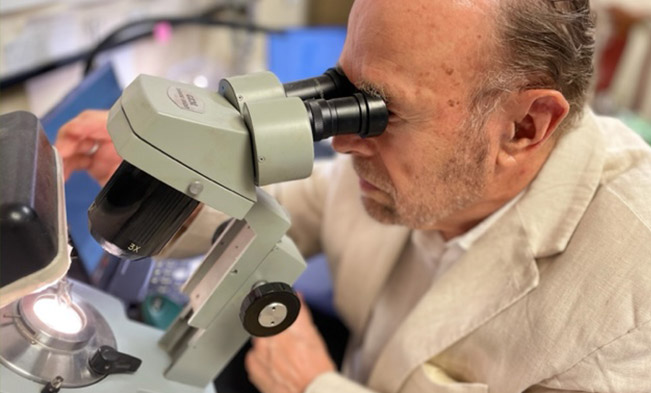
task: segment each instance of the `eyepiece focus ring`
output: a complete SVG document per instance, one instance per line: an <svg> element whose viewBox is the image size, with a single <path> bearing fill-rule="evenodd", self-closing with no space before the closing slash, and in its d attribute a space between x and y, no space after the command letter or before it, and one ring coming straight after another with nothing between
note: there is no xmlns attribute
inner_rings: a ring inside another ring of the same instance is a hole
<svg viewBox="0 0 651 393"><path fill-rule="evenodd" d="M332 136L346 134L356 134L363 138L381 135L388 123L388 112L383 99L359 91L351 96L331 99L330 100L322 99L310 100L305 102L312 128L314 141L318 141Z"/></svg>

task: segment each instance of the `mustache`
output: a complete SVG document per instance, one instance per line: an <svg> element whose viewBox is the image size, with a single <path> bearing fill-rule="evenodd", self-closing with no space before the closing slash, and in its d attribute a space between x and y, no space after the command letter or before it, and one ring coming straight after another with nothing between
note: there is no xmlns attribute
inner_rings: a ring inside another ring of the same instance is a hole
<svg viewBox="0 0 651 393"><path fill-rule="evenodd" d="M394 187L392 182L384 170L378 170L374 164L370 160L359 157L353 157L353 167L358 176L369 183L381 190L392 195L395 188Z"/></svg>

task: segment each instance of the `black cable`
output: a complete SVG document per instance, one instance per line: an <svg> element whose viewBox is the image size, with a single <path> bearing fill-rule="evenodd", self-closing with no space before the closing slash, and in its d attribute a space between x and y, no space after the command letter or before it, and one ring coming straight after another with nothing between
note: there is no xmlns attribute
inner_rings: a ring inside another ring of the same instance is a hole
<svg viewBox="0 0 651 393"><path fill-rule="evenodd" d="M84 76L87 76L93 65L95 57L103 51L114 48L147 36L153 33L154 26L158 23L168 22L175 19L198 19L209 18L210 16L223 11L232 10L239 10L234 7L230 7L222 5L214 7L202 12L198 15L193 17L185 17L181 18L171 17L167 17L147 18L136 21L128 22L112 31L92 49L88 52L84 69ZM131 30L137 30L136 32L129 35L127 33ZM121 38L122 34L126 37Z"/></svg>
<svg viewBox="0 0 651 393"><path fill-rule="evenodd" d="M205 26L212 26L227 27L233 29L241 29L251 32L274 33L280 33L284 30L268 28L249 23L231 21L215 19L214 14L225 11L234 9L233 6L216 6L196 16L188 17L165 17L149 18L127 23L116 29L95 46L87 55L84 70L85 77L91 71L95 59L98 54L102 52L134 41L152 35L156 24L163 23L167 23L173 26L186 25L191 24Z"/></svg>
<svg viewBox="0 0 651 393"><path fill-rule="evenodd" d="M81 52L70 56L67 56L51 61L37 65L32 68L4 77L0 81L0 91L14 86L24 82L32 78L71 64L84 60L87 56L85 52Z"/></svg>
<svg viewBox="0 0 651 393"><path fill-rule="evenodd" d="M5 89L24 82L31 78L38 76L61 67L75 63L82 60L86 62L84 76L88 73L92 67L95 58L99 53L134 41L152 35L155 24L166 21L174 26L185 24L195 24L209 26L218 26L246 30L251 32L274 33L281 33L285 30L272 29L253 24L215 19L214 14L221 12L241 9L242 7L219 5L192 17L172 17L150 18L128 23L116 29L105 38L92 49L88 50L37 65L31 68L0 79L0 90ZM122 34L130 29L139 26L143 26L128 36Z"/></svg>

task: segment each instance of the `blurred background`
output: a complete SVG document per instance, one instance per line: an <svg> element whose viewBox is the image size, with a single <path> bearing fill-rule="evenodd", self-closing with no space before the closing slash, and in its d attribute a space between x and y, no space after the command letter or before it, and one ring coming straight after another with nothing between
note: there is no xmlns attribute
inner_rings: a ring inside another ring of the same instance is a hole
<svg viewBox="0 0 651 393"><path fill-rule="evenodd" d="M282 73L287 69L297 70L314 61L313 56L327 59L331 66L336 61L340 47L320 44L319 36L343 37L347 15L353 0L309 1L305 0L2 0L0 4L0 107L3 113L16 109L27 109L42 117L73 88L81 82L89 55L93 54L92 67L111 62L121 88L125 86L139 73L153 74L206 87L215 87L223 76L268 69L273 65L287 64L276 71ZM279 56L290 56L290 47L297 55L278 61ZM319 26L329 26L324 31Z"/></svg>
<svg viewBox="0 0 651 393"><path fill-rule="evenodd" d="M54 142L58 128L85 109L108 109L119 96L122 89L141 72L216 90L222 77L270 69L284 82L319 75L335 64L345 40L345 27L352 0L309 1L303 0L1 0L0 5L0 114L22 109L30 111L39 117L50 142ZM70 238L79 256L73 262L69 276L101 288L122 300L130 317L161 328L167 327L188 300L179 288L201 261L202 256L183 260L160 260L149 258L134 263L107 255L89 233L87 211L101 187L85 173L74 173L66 183L66 207ZM295 286L311 304L332 315L329 273L324 260L320 258L314 262ZM329 144L316 144L316 156L330 155Z"/></svg>
<svg viewBox="0 0 651 393"><path fill-rule="evenodd" d="M0 114L23 109L39 116L52 143L58 128L85 108L107 109L118 98L120 91L140 73L151 74L215 90L221 77L268 69L274 72L285 82L317 75L335 64L344 41L346 21L353 0L1 0L0 5ZM592 0L598 18L596 71L590 103L596 112L619 117L651 143L651 0ZM134 317L162 328L166 327L186 300L177 289L202 258L190 261L167 260L132 263L110 259L88 233L86 211L100 187L85 174L77 172L66 185L67 211L72 240L78 250L81 263L71 276L92 283L121 298ZM305 293L308 302L331 315L329 278L325 262L318 261L310 266L296 286ZM317 154L327 154L327 145L317 149Z"/></svg>
<svg viewBox="0 0 651 393"><path fill-rule="evenodd" d="M596 73L594 83L592 106L596 112L619 117L651 143L651 1L645 0L591 0L597 15L597 54L595 60Z"/></svg>
<svg viewBox="0 0 651 393"><path fill-rule="evenodd" d="M344 41L347 17L354 0L3 0L0 4L0 114L22 109L31 111L40 118L52 143L59 127L84 109L109 107L118 97L122 88L127 85L141 72L214 89L222 77L267 69L276 73L283 82L317 75L335 64ZM596 70L591 103L596 112L619 117L651 143L651 0L593 0L592 4L598 18ZM126 304L139 304L152 292L170 297L174 302L183 303L175 287L184 280L194 264L156 261L126 268L115 261L110 262L88 232L86 211L100 187L85 174L77 172L66 185L68 219L71 235L83 262L78 273L94 283L123 298ZM326 281L323 291L328 291L327 270L310 268L307 275L313 274L313 281ZM316 153L327 154L326 145ZM320 293L316 298L328 298L327 294ZM310 282L311 293L317 287Z"/></svg>
<svg viewBox="0 0 651 393"><path fill-rule="evenodd" d="M124 88L140 73L155 75L215 90L221 77L269 69L285 82L317 75L335 64L344 41L347 16L354 0L0 0L0 114L22 109L31 111L40 118L50 141L54 142L59 127L85 109L108 109ZM201 256L188 260L148 260L135 263L119 260L104 253L88 232L87 210L100 187L84 173L75 173L66 184L66 204L71 239L79 254L79 263L73 266L70 276L97 286L121 298L131 317L161 328L166 328L188 300L178 289L200 262ZM651 0L593 0L592 4L598 18L596 72L590 104L596 112L619 117L651 144ZM346 335L344 327L334 327L328 318L333 316L329 274L324 259L316 258L294 286L303 293L318 319L322 317L330 335ZM242 368L220 377L246 380ZM328 155L328 145L316 146L317 155ZM225 380L217 385L231 386L233 382ZM342 348L331 348L331 352L344 352Z"/></svg>
<svg viewBox="0 0 651 393"><path fill-rule="evenodd" d="M27 109L42 117L83 79L85 68L111 63L120 87L126 86L138 73L148 73L207 87L214 87L222 76L267 69L280 73L281 79L302 76L325 63L333 64L336 60L352 0L3 0L0 4L0 110L4 113L17 109ZM648 139L651 119L651 0L592 0L598 19L598 55L596 59L597 75L594 86L593 106L597 112L619 116Z"/></svg>

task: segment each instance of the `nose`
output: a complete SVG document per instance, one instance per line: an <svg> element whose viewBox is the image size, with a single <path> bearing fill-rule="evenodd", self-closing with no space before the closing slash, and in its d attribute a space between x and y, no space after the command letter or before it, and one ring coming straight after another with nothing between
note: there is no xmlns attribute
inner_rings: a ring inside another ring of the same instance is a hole
<svg viewBox="0 0 651 393"><path fill-rule="evenodd" d="M332 146L336 152L344 154L350 154L362 157L371 157L374 153L374 144L373 140L377 137L367 138L361 138L360 136L353 134L346 134L344 135L340 135L333 137Z"/></svg>

